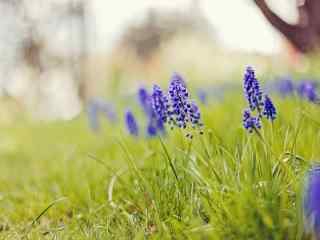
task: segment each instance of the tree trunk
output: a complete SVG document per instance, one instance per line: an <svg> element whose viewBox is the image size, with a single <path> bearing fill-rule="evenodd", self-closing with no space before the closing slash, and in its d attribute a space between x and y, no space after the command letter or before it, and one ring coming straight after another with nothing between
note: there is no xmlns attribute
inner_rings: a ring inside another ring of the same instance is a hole
<svg viewBox="0 0 320 240"><path fill-rule="evenodd" d="M299 19L297 24L290 24L285 21L272 11L264 0L254 0L255 3L265 17L270 23L274 27L288 39L297 50L303 53L309 53L316 50L320 47L320 0L298 0L299 3L297 5L299 15Z"/></svg>

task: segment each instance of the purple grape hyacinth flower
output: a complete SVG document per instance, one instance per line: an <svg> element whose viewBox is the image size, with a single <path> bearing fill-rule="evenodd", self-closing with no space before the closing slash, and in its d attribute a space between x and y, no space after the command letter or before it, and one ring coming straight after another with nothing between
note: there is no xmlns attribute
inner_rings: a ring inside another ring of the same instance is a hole
<svg viewBox="0 0 320 240"><path fill-rule="evenodd" d="M152 102L152 106L157 118L157 125L162 127L166 123L170 124L172 129L175 126L186 129L189 125L193 128L202 127L200 111L196 103L190 101L188 91L185 83L183 78L178 74L174 73L169 84L168 95L165 94L158 85L153 85ZM188 133L187 136L192 138L192 134ZM203 133L201 129L200 134Z"/></svg>
<svg viewBox="0 0 320 240"><path fill-rule="evenodd" d="M260 88L260 85L258 81L255 76L255 73L252 67L248 66L246 69L244 77L244 93L249 105L250 110L252 111L257 110L259 114L260 116L261 114L261 109L263 106L263 99L262 92Z"/></svg>
<svg viewBox="0 0 320 240"><path fill-rule="evenodd" d="M303 202L304 213L305 227L307 231L308 232L312 234L317 238L315 239L320 239L320 165L316 165L311 168L308 173L306 183Z"/></svg>
<svg viewBox="0 0 320 240"><path fill-rule="evenodd" d="M191 105L188 100L189 94L186 87L185 83L182 77L176 73L174 73L171 80L169 87L169 96L171 103L172 111L169 113L170 117L170 121L177 125L177 126L181 128L185 128L187 127L187 123L189 120L188 118L189 114L189 110L191 107Z"/></svg>
<svg viewBox="0 0 320 240"><path fill-rule="evenodd" d="M270 98L266 95L265 94L264 104L264 108L263 115L269 120L274 121L276 118L276 109L273 103Z"/></svg>
<svg viewBox="0 0 320 240"><path fill-rule="evenodd" d="M276 113L277 115L276 109L274 105L269 96L265 95L263 97L263 92L261 91L259 83L255 76L254 70L250 67L247 67L244 78L244 93L249 105L249 109L246 109L243 113L243 124L244 128L250 132L254 130L259 134L258 129L262 128L261 127L261 119L264 117L272 121L276 119ZM252 114L257 115L252 117Z"/></svg>
<svg viewBox="0 0 320 240"><path fill-rule="evenodd" d="M176 73L174 73L171 80L169 87L169 97L171 104L171 111L169 111L170 119L171 122L180 128L186 128L189 122L193 128L202 126L200 119L200 112L198 107L195 102L191 102L189 98L189 94L184 80L181 76Z"/></svg>
<svg viewBox="0 0 320 240"><path fill-rule="evenodd" d="M246 109L248 110L244 110L243 115L243 125L246 130L248 130L249 133L251 133L254 131L252 130L257 130L261 128L261 124L260 119L259 117L255 117L251 116L250 110Z"/></svg>
<svg viewBox="0 0 320 240"><path fill-rule="evenodd" d="M152 106L157 118L158 125L160 125L162 122L162 125L168 121L169 113L169 107L170 109L169 101L167 97L163 92L161 88L157 85L154 85L153 87L152 100Z"/></svg>
<svg viewBox="0 0 320 240"><path fill-rule="evenodd" d="M139 134L139 130L137 122L133 114L130 110L127 110L125 113L125 122L127 129L130 134L134 136L138 136Z"/></svg>

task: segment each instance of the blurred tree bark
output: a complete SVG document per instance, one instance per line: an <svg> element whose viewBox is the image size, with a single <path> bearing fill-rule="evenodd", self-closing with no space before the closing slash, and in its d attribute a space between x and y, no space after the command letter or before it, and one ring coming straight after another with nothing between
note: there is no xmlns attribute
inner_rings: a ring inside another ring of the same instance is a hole
<svg viewBox="0 0 320 240"><path fill-rule="evenodd" d="M288 39L296 49L302 53L310 53L316 50L320 47L320 0L297 0L298 20L296 24L290 24L285 21L270 9L265 0L254 0L255 3L265 17L270 23L274 27Z"/></svg>

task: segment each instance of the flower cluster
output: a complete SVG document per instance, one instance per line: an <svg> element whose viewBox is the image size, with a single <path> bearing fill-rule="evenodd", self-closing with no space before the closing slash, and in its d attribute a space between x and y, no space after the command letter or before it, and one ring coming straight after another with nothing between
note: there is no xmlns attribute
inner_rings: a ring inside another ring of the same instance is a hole
<svg viewBox="0 0 320 240"><path fill-rule="evenodd" d="M189 126L193 128L202 128L201 116L200 111L196 103L190 100L189 95L184 79L178 73L174 73L172 77L169 85L168 94L164 94L160 87L156 85L153 88L152 99L154 111L157 115L157 119L164 124L166 123L170 124L172 128L176 126L180 128L185 129ZM186 135L192 137L189 133ZM201 129L199 133L202 133Z"/></svg>
<svg viewBox="0 0 320 240"><path fill-rule="evenodd" d="M171 125L171 128L177 127L190 130L195 129L200 130L200 134L203 134L202 129L203 125L201 121L201 116L199 108L195 102L191 100L184 79L178 73L174 73L170 82L167 93L162 90L158 85L154 85L151 94L144 88L140 88L138 92L138 100L147 118L147 124L146 131L148 136L155 136L160 133L163 133L165 124ZM125 114L125 120L127 128L130 134L138 136L138 127L134 117L131 111L127 111ZM185 136L192 138L192 135L189 131Z"/></svg>
<svg viewBox="0 0 320 240"><path fill-rule="evenodd" d="M262 90L260 89L260 85L256 77L255 78L255 73L252 67L247 67L244 77L244 94L249 106L249 109L246 109L243 113L243 127L251 133L253 130L257 130L261 128L261 122L262 116L273 122L276 118L276 109L274 105L269 96L263 94ZM256 116L252 115L256 113Z"/></svg>
<svg viewBox="0 0 320 240"><path fill-rule="evenodd" d="M307 100L310 102L315 103L319 103L320 99L319 95L317 91L318 85L316 81L312 80L301 80L296 82L296 83L289 77L283 77L278 79L270 85L270 89L268 90L273 90L279 94L283 97L292 96L296 95L303 99Z"/></svg>
<svg viewBox="0 0 320 240"><path fill-rule="evenodd" d="M320 239L320 167L319 165L317 166L313 166L310 170L307 176L303 202L303 204L305 223L306 230L314 235L315 235L316 239Z"/></svg>

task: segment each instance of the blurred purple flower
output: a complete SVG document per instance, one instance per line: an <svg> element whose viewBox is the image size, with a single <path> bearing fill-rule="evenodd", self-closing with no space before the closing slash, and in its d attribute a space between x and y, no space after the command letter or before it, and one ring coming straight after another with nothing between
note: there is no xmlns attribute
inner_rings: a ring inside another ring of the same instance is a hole
<svg viewBox="0 0 320 240"><path fill-rule="evenodd" d="M280 94L281 96L285 97L293 94L295 89L295 87L294 83L290 77L285 77L287 78L282 78L277 81L276 84L276 89Z"/></svg>
<svg viewBox="0 0 320 240"><path fill-rule="evenodd" d="M306 99L311 102L317 102L319 99L316 90L317 90L317 86L315 82L305 80L307 81L303 81L298 85L297 90L299 96Z"/></svg>
<svg viewBox="0 0 320 240"><path fill-rule="evenodd" d="M155 123L149 122L147 126L147 134L149 137L153 137L157 135L157 127L153 124Z"/></svg>
<svg viewBox="0 0 320 240"><path fill-rule="evenodd" d="M100 126L99 115L102 114L111 122L115 122L117 118L115 110L113 105L101 98L93 98L88 102L87 109L87 114L90 128L94 131L96 132L100 130Z"/></svg>
<svg viewBox="0 0 320 240"><path fill-rule="evenodd" d="M127 110L125 113L125 124L129 133L134 136L138 136L139 134L139 130L137 122L133 114L130 110Z"/></svg>
<svg viewBox="0 0 320 240"><path fill-rule="evenodd" d="M315 235L316 239L320 239L320 166L316 165L311 168L308 173L306 183L304 195L304 200L303 204L304 210L305 225L307 232L311 233Z"/></svg>
<svg viewBox="0 0 320 240"><path fill-rule="evenodd" d="M154 112L152 106L152 100L150 95L148 94L147 89L143 88L140 88L138 91L138 98L139 102L145 113L148 117L152 117L153 114L154 116Z"/></svg>
<svg viewBox="0 0 320 240"><path fill-rule="evenodd" d="M98 132L100 129L100 124L98 114L98 109L94 106L88 105L87 110L88 123L91 130L95 132Z"/></svg>
<svg viewBox="0 0 320 240"><path fill-rule="evenodd" d="M198 97L201 103L203 104L207 104L208 96L207 92L205 90L201 89L200 88L197 92Z"/></svg>
<svg viewBox="0 0 320 240"><path fill-rule="evenodd" d="M156 136L158 132L164 133L164 125L163 120L166 120L166 117L162 116L162 118L159 118L156 112L156 110L161 111L162 113L162 111L159 106L159 105L163 104L160 100L165 101L164 96L161 95L161 89L158 87L154 87L152 95L149 95L148 91L144 88L140 88L138 92L138 96L140 104L144 111L146 115L148 123L147 128L147 135L150 137ZM153 107L158 105L158 108Z"/></svg>

